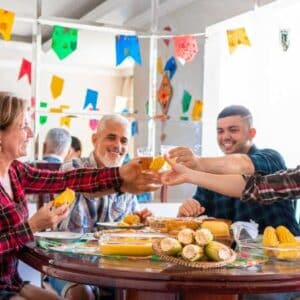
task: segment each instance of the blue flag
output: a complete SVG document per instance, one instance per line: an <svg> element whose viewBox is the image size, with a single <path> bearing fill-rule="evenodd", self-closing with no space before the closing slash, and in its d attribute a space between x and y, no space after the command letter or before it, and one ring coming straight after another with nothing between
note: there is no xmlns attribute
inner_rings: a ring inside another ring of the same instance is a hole
<svg viewBox="0 0 300 300"><path fill-rule="evenodd" d="M88 89L87 90L84 106L83 109L87 108L89 105L90 103L92 106L94 111L95 110L96 110L98 96L98 92L94 90Z"/></svg>
<svg viewBox="0 0 300 300"><path fill-rule="evenodd" d="M171 80L175 73L177 69L177 66L175 58L173 56L171 57L170 57L168 61L166 63L164 69L164 71L168 71L169 72L169 76L170 80Z"/></svg>
<svg viewBox="0 0 300 300"><path fill-rule="evenodd" d="M118 35L120 36L116 36L116 64L117 66L123 62L127 57L131 57L136 63L141 64L141 59L139 41L137 37L138 36L134 36Z"/></svg>

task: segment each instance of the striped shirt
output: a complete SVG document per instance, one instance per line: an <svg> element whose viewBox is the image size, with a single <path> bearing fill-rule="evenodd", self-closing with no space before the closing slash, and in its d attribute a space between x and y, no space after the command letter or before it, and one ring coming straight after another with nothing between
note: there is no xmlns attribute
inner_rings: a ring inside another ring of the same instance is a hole
<svg viewBox="0 0 300 300"><path fill-rule="evenodd" d="M33 240L33 235L28 223L28 208L25 193L57 193L61 192L68 187L77 191L91 193L104 191L119 185L121 181L118 168L114 168L102 170L90 168L91 169L79 169L66 172L37 169L18 161L14 161L9 168L9 173L13 195L13 199L10 198L0 183L0 290L9 290L18 291L22 286L22 281L17 270L18 261L16 257L16 252L21 249L24 244Z"/></svg>

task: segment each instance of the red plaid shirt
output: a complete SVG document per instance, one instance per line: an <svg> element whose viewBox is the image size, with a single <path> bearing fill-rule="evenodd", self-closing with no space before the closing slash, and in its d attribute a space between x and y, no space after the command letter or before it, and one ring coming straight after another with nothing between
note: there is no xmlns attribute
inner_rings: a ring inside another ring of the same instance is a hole
<svg viewBox="0 0 300 300"><path fill-rule="evenodd" d="M101 170L92 168L86 169L77 169L66 172L37 169L29 166L18 161L14 161L10 166L9 173L14 199L11 199L0 184L0 290L5 289L18 291L22 285L22 281L18 273L17 268L18 261L15 255L18 250L26 243L33 240L33 235L27 221L28 217L28 208L25 193L57 193L61 192L68 187L78 192L83 192L92 193L107 190L119 185L121 181L118 168L114 168Z"/></svg>

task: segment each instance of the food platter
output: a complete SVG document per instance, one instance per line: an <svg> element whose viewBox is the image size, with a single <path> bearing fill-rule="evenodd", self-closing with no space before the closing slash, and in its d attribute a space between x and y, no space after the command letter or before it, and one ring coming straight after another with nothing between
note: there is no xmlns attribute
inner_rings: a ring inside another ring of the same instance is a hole
<svg viewBox="0 0 300 300"><path fill-rule="evenodd" d="M116 229L140 229L145 227L145 225L141 223L142 224L126 225L120 224L120 222L97 222L96 225L101 228Z"/></svg>

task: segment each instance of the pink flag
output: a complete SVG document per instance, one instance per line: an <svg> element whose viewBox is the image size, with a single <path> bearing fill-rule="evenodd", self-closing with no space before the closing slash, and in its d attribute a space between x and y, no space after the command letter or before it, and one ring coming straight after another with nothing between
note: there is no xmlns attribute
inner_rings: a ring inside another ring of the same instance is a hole
<svg viewBox="0 0 300 300"><path fill-rule="evenodd" d="M191 62L194 58L198 52L198 47L196 38L193 36L175 36L174 38L173 36L174 48L175 55L183 64L186 62Z"/></svg>
<svg viewBox="0 0 300 300"><path fill-rule="evenodd" d="M27 75L29 83L30 85L31 83L31 62L27 60L24 58L23 57L21 67L19 72L18 79L18 80L20 79L25 75Z"/></svg>

